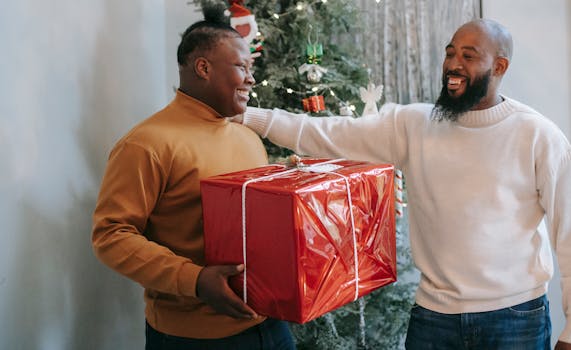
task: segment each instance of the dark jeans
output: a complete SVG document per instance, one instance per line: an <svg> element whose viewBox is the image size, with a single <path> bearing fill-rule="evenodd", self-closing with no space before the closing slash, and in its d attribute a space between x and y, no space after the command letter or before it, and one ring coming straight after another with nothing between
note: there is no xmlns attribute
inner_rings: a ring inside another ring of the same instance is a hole
<svg viewBox="0 0 571 350"><path fill-rule="evenodd" d="M283 321L272 319L266 319L264 322L235 335L224 338L216 339L195 339L172 336L159 332L146 323L146 345L145 350L192 350L196 349L205 350L224 350L228 349L235 350L295 350L295 344L287 323Z"/></svg>
<svg viewBox="0 0 571 350"><path fill-rule="evenodd" d="M549 313L549 305L546 295L536 299L510 307L498 310L487 312L456 314L443 314L431 311L415 304L411 310L410 321L406 341L406 349L413 350L419 349L426 350L432 349L477 350L535 350L550 349L551 325Z"/></svg>

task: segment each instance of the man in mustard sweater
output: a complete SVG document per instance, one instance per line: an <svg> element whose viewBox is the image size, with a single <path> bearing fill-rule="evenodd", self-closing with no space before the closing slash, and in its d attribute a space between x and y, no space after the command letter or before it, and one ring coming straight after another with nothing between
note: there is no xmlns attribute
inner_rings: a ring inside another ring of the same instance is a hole
<svg viewBox="0 0 571 350"><path fill-rule="evenodd" d="M256 167L267 163L267 155L258 136L246 127L229 122L227 118L244 112L254 80L251 71L251 58L247 42L229 25L211 21L201 21L190 26L183 35L177 53L179 66L180 86L173 101L162 110L137 125L120 140L111 151L93 218L92 244L97 257L108 266L145 287L146 349L294 349L294 343L286 323L259 316L230 289L227 282L229 276L240 274L244 266L204 266L202 211L199 183L201 179L214 175Z"/></svg>

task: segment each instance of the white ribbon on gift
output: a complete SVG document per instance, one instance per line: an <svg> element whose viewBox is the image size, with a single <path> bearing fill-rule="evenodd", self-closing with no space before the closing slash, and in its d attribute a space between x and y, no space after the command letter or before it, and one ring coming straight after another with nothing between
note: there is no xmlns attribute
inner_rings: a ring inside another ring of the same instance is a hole
<svg viewBox="0 0 571 350"><path fill-rule="evenodd" d="M243 252L244 275L243 282L243 299L246 304L247 302L247 260L246 245L247 241L246 236L246 189L249 184L262 181L269 180L289 174L298 171L302 171L318 173L325 173L340 177L345 181L349 205L353 243L355 276L355 295L354 300L357 300L358 296L359 271L358 266L357 244L353 210L351 193L349 181L347 177L343 175L334 172L334 170L342 167L331 164L342 160L344 159L337 159L319 163L299 168L295 168L261 177L248 180L242 184L242 218Z"/></svg>

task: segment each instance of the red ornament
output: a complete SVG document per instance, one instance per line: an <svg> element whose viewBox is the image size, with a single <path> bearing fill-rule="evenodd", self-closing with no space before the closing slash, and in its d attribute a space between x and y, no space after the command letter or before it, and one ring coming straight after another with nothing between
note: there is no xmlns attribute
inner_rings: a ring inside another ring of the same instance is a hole
<svg viewBox="0 0 571 350"><path fill-rule="evenodd" d="M303 106L304 111L313 112L317 112L322 111L326 109L325 107L324 98L322 95L314 95L316 96L311 96L302 100Z"/></svg>

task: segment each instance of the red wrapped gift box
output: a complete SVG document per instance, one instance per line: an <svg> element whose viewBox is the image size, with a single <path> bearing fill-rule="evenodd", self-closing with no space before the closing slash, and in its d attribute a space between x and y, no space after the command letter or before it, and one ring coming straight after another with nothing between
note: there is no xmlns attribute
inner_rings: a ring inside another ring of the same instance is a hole
<svg viewBox="0 0 571 350"><path fill-rule="evenodd" d="M304 163L317 163L308 167L290 168L273 165L212 177L201 181L204 226L205 258L208 265L246 263L246 272L230 279L230 286L259 314L299 323L305 323L396 280L395 216L393 174L393 165L341 160L332 161L303 159Z"/></svg>

